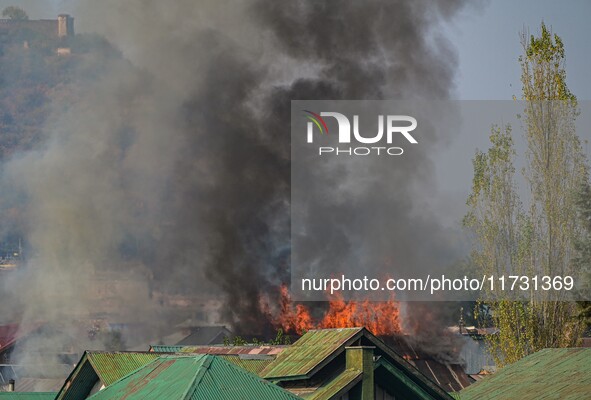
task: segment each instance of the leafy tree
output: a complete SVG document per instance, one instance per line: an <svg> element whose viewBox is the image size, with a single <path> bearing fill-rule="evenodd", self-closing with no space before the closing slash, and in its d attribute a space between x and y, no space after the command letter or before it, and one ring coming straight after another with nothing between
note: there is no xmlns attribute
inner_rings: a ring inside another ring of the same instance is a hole
<svg viewBox="0 0 591 400"><path fill-rule="evenodd" d="M474 173L472 192L468 199L469 211L463 223L474 232L478 244L472 255L472 261L477 268L486 274L543 275L569 275L573 270L577 242L581 232L581 221L577 217L576 192L588 179L587 163L574 124L577 113L577 101L566 85L565 59L564 46L559 36L552 34L542 22L540 36L522 34L523 55L519 59L522 71L523 98L526 102L523 119L526 132L527 148L526 155L527 165L523 172L530 196L526 208L518 197L513 162L515 155L511 127L493 127L491 131L491 148L485 153L478 151L473 161ZM584 327L577 315L577 303L565 301L563 295L555 292L531 291L528 301L511 301L507 298L499 297L488 303L493 321L500 333L489 338L492 354L499 366L516 361L524 356L542 348L571 346L576 344Z"/></svg>
<svg viewBox="0 0 591 400"><path fill-rule="evenodd" d="M579 288L581 292L581 297L588 298L591 291L591 185L586 182L582 187L578 194L577 203L579 214L578 216L583 226L583 233L575 245L578 252L578 256L575 260L575 266L579 269L582 279L582 283ZM587 332L591 333L591 301L582 301L578 303L580 311L579 317L586 326Z"/></svg>
<svg viewBox="0 0 591 400"><path fill-rule="evenodd" d="M285 335L282 329L279 329L276 334L275 338L269 341L261 340L255 337L248 340L240 336L233 336L232 338L226 337L224 339L224 346L236 346L253 345L257 346L266 345L287 345L291 344L291 338Z"/></svg>
<svg viewBox="0 0 591 400"><path fill-rule="evenodd" d="M9 19L14 20L27 20L29 19L28 15L22 8L14 6L7 6L2 12L2 16Z"/></svg>

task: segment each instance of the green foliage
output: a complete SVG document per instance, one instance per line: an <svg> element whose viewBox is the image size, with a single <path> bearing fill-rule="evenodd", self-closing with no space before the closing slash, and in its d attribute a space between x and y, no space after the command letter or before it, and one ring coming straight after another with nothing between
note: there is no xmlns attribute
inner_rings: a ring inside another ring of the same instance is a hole
<svg viewBox="0 0 591 400"><path fill-rule="evenodd" d="M231 345L236 346L242 346L247 344L248 343L246 340L239 336L234 336L232 339Z"/></svg>
<svg viewBox="0 0 591 400"><path fill-rule="evenodd" d="M583 225L581 237L576 241L577 256L575 259L575 266L580 272L582 279L578 288L583 298L588 298L591 291L591 185L586 182L581 188L577 196L578 218ZM585 324L587 332L591 333L591 301L582 301L578 303L579 307L579 317Z"/></svg>
<svg viewBox="0 0 591 400"><path fill-rule="evenodd" d="M588 166L573 124L578 114L576 98L567 87L564 66L565 53L562 41L542 24L539 37L522 35L524 55L519 58L522 70L523 97L526 102L524 113L521 117L526 129L527 149L526 153L527 165L523 172L530 196L525 208L518 195L513 160L515 156L511 127L492 127L490 137L491 146L487 152L477 152L473 160L474 174L471 191L467 203L469 209L462 223L474 233L477 244L471 256L472 263L480 272L498 275L510 273L514 275L570 275L575 267L574 258L582 230L582 220L577 217L576 191L588 181ZM492 324L499 329L499 333L488 338L491 353L499 367L514 362L531 353L546 347L563 347L576 345L583 329L580 307L576 303L566 301L556 292L530 291L529 298L513 302L505 295L496 293L483 302L487 307L486 315L479 312L483 324ZM588 253L591 258L591 242L587 241Z"/></svg>
<svg viewBox="0 0 591 400"><path fill-rule="evenodd" d="M287 345L291 344L291 337L284 335L283 329L279 329L276 334L275 338L269 341L261 340L255 337L249 340L245 339L240 336L235 336L231 338L225 337L224 340L224 346L239 346L252 345L256 346L271 345Z"/></svg>
<svg viewBox="0 0 591 400"><path fill-rule="evenodd" d="M473 161L474 175L472 186L472 191L467 201L469 210L463 220L463 225L473 231L476 236L479 246L472 254L472 261L479 271L489 274L500 274L521 269L524 254L520 251L523 240L520 227L528 222L522 211L521 203L516 192L516 185L514 179L515 169L512 162L516 152L513 147L512 130L510 124L502 128L493 125L490 134L491 147L486 153L478 151Z"/></svg>
<svg viewBox="0 0 591 400"><path fill-rule="evenodd" d="M9 19L14 20L27 20L29 19L28 15L22 8L14 6L7 6L2 12L2 16Z"/></svg>
<svg viewBox="0 0 591 400"><path fill-rule="evenodd" d="M559 100L567 100L576 103L576 98L570 91L566 83L566 72L564 68L565 56L564 46L560 37L549 30L542 21L540 36L522 34L522 44L525 54L519 58L522 69L523 96L525 100L532 101Z"/></svg>
<svg viewBox="0 0 591 400"><path fill-rule="evenodd" d="M291 340L289 336L285 336L283 331L282 329L278 329L275 339L271 340L270 343L272 345L287 345L291 344Z"/></svg>

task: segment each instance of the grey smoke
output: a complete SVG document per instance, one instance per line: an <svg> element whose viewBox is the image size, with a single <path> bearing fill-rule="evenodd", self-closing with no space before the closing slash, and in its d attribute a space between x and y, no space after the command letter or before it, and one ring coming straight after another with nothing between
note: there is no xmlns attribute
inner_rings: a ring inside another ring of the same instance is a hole
<svg viewBox="0 0 591 400"><path fill-rule="evenodd" d="M132 281L137 275L151 281L158 290L174 294L204 294L224 298L224 319L241 332L264 332L270 328L259 306L259 295L276 296L279 283L289 282L290 101L297 99L332 99L447 98L451 92L457 61L452 46L440 37L441 26L464 7L464 1L373 1L357 2L327 1L241 1L231 5L212 1L85 1L71 3L78 31L95 30L113 42L130 61L109 61L98 77L89 78L66 111L59 104L47 127L47 139L38 149L19 155L4 166L4 174L27 207L23 227L32 251L27 274L10 285L21 304L25 320L71 320L100 308L89 293L102 287L98 277L107 272ZM156 320L166 315L145 292L132 293L116 307L122 318ZM413 201L401 192L391 208L405 219L403 226L414 226L412 235L434 243L444 234L433 220L402 214ZM415 161L419 176L428 177L432 167L427 159ZM394 178L402 189L413 185L400 174ZM342 205L342 214L352 213L352 206ZM371 206L371 197L360 200Z"/></svg>

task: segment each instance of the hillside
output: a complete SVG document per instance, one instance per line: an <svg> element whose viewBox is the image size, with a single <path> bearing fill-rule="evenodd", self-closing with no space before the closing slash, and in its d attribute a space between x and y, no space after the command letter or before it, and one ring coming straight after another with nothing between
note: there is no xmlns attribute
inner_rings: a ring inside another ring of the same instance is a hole
<svg viewBox="0 0 591 400"><path fill-rule="evenodd" d="M77 95L93 78L97 78L106 70L105 65L113 59L120 59L120 54L104 39L98 35L81 34L65 38L53 37L31 29L24 23L20 27L18 22L11 21L10 28L0 30L0 160L4 160L19 150L31 149L40 143L49 116L53 107L66 107L77 99ZM58 55L57 48L69 49L70 54Z"/></svg>

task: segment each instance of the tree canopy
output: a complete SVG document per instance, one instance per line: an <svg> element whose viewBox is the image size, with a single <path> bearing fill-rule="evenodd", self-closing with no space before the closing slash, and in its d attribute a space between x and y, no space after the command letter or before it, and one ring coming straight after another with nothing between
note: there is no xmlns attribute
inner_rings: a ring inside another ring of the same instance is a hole
<svg viewBox="0 0 591 400"><path fill-rule="evenodd" d="M472 191L467 201L468 211L463 224L475 233L476 245L471 257L474 267L485 274L531 276L577 276L576 256L584 226L579 214L577 192L589 182L587 161L575 129L575 121L578 114L576 97L571 93L566 84L565 53L561 38L553 33L542 22L539 36L522 33L523 55L519 58L524 106L522 119L527 145L523 176L529 197L525 200L519 197L514 160L516 154L511 126L493 126L490 136L491 146L486 152L478 151L473 161L474 171ZM577 304L566 299L563 292L535 291L531 290L526 298L517 299L501 294L485 300L499 334L490 337L489 344L497 365L511 363L542 348L572 346L577 344L584 327Z"/></svg>
<svg viewBox="0 0 591 400"><path fill-rule="evenodd" d="M29 19L28 15L22 8L14 6L7 6L2 12L2 16L9 19L14 20L27 20Z"/></svg>

